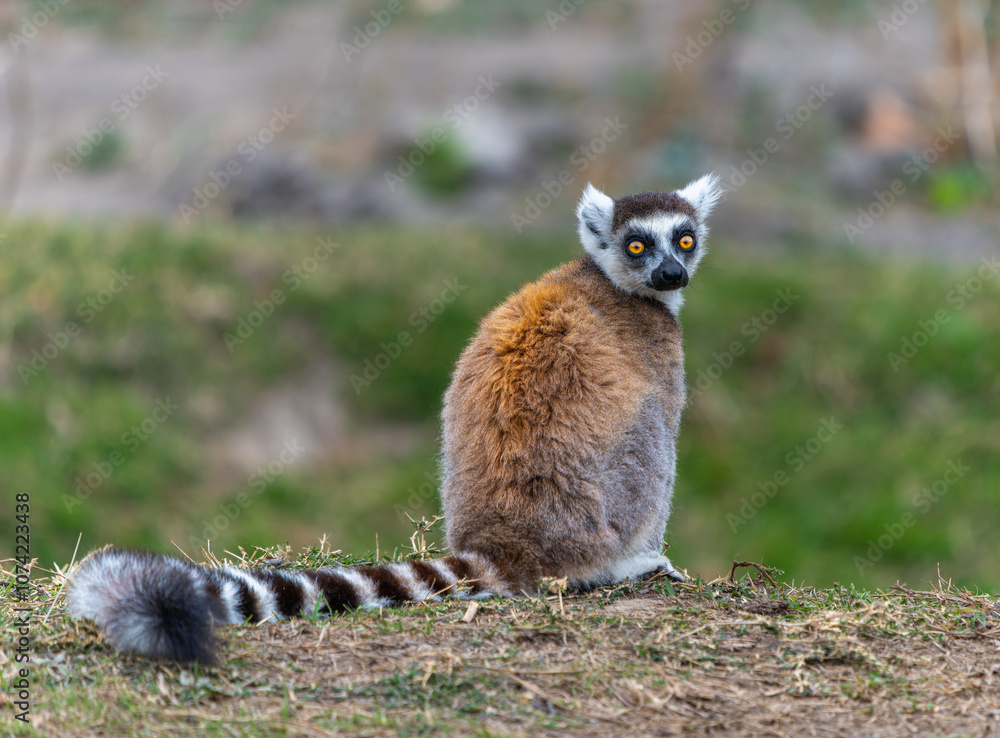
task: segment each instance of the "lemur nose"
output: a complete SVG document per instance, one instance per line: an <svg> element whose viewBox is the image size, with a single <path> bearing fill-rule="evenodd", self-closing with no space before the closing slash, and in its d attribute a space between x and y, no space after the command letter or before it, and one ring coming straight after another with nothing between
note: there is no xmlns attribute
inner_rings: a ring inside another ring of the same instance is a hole
<svg viewBox="0 0 1000 738"><path fill-rule="evenodd" d="M659 291L670 290L686 286L688 282L688 276L686 271L682 265L672 258L668 258L663 261L654 271L651 279L653 288Z"/></svg>

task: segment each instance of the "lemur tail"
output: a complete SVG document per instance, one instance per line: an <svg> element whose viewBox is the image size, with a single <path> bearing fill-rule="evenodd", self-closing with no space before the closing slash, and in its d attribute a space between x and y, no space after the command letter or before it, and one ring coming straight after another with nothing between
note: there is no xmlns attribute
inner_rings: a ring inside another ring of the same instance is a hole
<svg viewBox="0 0 1000 738"><path fill-rule="evenodd" d="M475 554L459 554L431 562L408 561L386 565L314 570L242 569L231 566L210 567L147 552L107 548L93 552L83 560L69 583L68 608L73 617L94 619L114 648L154 658L213 663L214 657L213 625L276 620L319 612L331 613L363 608L374 608L449 596L467 599L514 593L485 558ZM465 581L468 592L456 586Z"/></svg>

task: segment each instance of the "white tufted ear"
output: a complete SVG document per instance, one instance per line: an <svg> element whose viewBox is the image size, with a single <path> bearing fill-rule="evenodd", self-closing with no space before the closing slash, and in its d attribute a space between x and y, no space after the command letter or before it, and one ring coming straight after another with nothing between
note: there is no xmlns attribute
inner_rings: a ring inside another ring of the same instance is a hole
<svg viewBox="0 0 1000 738"><path fill-rule="evenodd" d="M578 225L578 230L582 244L586 251L591 254L597 253L607 248L610 234L614 208L614 201L589 183L582 195L577 209Z"/></svg>
<svg viewBox="0 0 1000 738"><path fill-rule="evenodd" d="M682 189L677 191L677 195L686 200L695 208L701 221L705 221L720 199L724 191L719 177L715 173L711 173L691 182Z"/></svg>

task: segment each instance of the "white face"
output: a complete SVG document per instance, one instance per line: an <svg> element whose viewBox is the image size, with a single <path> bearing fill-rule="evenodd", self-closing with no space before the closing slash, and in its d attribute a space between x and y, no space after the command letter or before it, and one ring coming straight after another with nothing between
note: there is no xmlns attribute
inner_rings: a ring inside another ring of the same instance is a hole
<svg viewBox="0 0 1000 738"><path fill-rule="evenodd" d="M704 243L708 230L704 222L721 195L718 177L708 175L673 193L644 193L614 201L588 184L578 208L579 231L584 248L613 283L623 291L660 300L676 313L684 301L681 290L685 287L704 253Z"/></svg>
<svg viewBox="0 0 1000 738"><path fill-rule="evenodd" d="M613 233L607 247L596 257L608 275L619 288L632 293L662 299L661 294L676 291L686 286L703 251L699 246L699 224L696 219L682 213L659 213L653 216L632 218Z"/></svg>

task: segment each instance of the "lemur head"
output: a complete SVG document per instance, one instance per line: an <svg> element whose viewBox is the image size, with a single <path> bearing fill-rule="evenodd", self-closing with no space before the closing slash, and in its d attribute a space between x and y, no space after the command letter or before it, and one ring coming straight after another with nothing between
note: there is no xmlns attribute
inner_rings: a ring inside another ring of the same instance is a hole
<svg viewBox="0 0 1000 738"><path fill-rule="evenodd" d="M671 193L650 192L626 196L613 200L589 184L582 195L577 211L580 238L586 251L615 286L624 291L660 300L676 313L684 302L680 289L687 285L705 251L705 241L708 231L705 221L723 192L717 175L710 174L690 183L682 189Z"/></svg>

